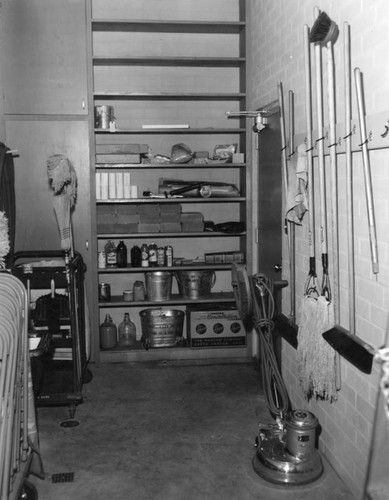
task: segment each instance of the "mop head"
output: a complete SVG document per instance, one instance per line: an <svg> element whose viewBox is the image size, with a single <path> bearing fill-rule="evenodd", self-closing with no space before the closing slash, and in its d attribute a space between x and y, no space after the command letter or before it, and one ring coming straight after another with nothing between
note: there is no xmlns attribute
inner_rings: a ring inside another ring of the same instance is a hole
<svg viewBox="0 0 389 500"><path fill-rule="evenodd" d="M70 251L72 246L71 223L71 216L70 218L71 209L74 205L76 200L77 180L76 173L69 160L65 156L57 154L49 157L47 164L47 172L50 184L53 191L53 205L60 233L61 247L64 251Z"/></svg>
<svg viewBox="0 0 389 500"><path fill-rule="evenodd" d="M309 400L313 397L322 400L327 400L331 402L337 400L336 377L337 368L336 357L336 353L332 347L323 339L322 334L329 329L333 328L335 324L334 311L333 304L323 296L316 298L304 296L301 311L301 320L299 326L297 356L299 371L299 381L304 393L305 398Z"/></svg>
<svg viewBox="0 0 389 500"><path fill-rule="evenodd" d="M8 221L7 217L5 216L5 212L0 211L0 269L5 267L5 258L8 254L10 250L9 236Z"/></svg>
<svg viewBox="0 0 389 500"><path fill-rule="evenodd" d="M47 172L50 183L51 186L55 195L60 195L65 193L70 197L71 207L75 204L76 197L77 181L76 173L69 160L64 156L59 154L50 156L47 161Z"/></svg>

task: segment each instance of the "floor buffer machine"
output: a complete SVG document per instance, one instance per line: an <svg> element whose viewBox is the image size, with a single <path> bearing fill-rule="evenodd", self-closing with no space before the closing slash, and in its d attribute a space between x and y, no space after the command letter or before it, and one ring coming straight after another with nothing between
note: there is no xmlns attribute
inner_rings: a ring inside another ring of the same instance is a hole
<svg viewBox="0 0 389 500"><path fill-rule="evenodd" d="M265 398L269 411L275 422L268 424L260 423L255 442L256 450L253 460L253 467L256 473L263 478L273 483L288 485L301 485L311 483L320 477L323 471L323 466L321 458L316 446L317 432L319 423L317 419L311 412L299 409L292 410L286 388L279 369L275 352L273 339L275 303L273 292L275 284L263 274L256 274L249 278L245 265L232 263L232 285L237 306L242 320L248 329L254 329L259 337L260 355L263 387Z"/></svg>

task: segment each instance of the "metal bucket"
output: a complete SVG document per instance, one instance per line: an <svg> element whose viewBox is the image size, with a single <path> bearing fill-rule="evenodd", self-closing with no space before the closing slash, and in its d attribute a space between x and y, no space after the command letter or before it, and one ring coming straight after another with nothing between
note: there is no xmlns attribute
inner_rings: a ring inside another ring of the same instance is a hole
<svg viewBox="0 0 389 500"><path fill-rule="evenodd" d="M139 312L141 320L142 336L142 340L146 348L151 347L174 347L177 343L177 339L183 335L183 326L185 314L182 310L162 309L146 309Z"/></svg>
<svg viewBox="0 0 389 500"><path fill-rule="evenodd" d="M100 129L109 129L110 127L110 122L114 120L114 111L113 106L102 105L100 106L95 106L95 128Z"/></svg>
<svg viewBox="0 0 389 500"><path fill-rule="evenodd" d="M183 298L193 299L197 299L208 296L211 292L211 290L216 281L216 276L214 271L177 271L176 276L180 293Z"/></svg>
<svg viewBox="0 0 389 500"><path fill-rule="evenodd" d="M172 286L172 273L164 271L158 271L156 272L149 272L145 273L146 291L149 300L154 301L165 301L170 299Z"/></svg>

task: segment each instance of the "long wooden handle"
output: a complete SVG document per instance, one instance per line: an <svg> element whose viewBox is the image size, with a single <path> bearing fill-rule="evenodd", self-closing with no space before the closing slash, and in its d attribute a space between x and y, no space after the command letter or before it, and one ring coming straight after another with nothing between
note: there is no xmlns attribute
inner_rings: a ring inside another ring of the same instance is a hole
<svg viewBox="0 0 389 500"><path fill-rule="evenodd" d="M373 196L371 180L371 174L369 154L367 143L367 139L365 115L365 108L362 87L362 75L358 66L354 71L359 117L361 143L363 160L365 187L365 191L367 207L367 211L369 232L372 266L372 270L375 275L379 272L378 253L375 219L373 200Z"/></svg>
<svg viewBox="0 0 389 500"><path fill-rule="evenodd" d="M320 198L321 232L322 254L328 255L327 234L326 207L325 173L324 148L323 100L322 77L322 57L320 44L316 44L314 47L315 51L315 63L316 85L317 123L317 132L318 136L317 141L318 154Z"/></svg>
<svg viewBox="0 0 389 500"><path fill-rule="evenodd" d="M307 139L306 144L307 151L308 189L308 220L309 242L310 269L315 275L315 240L314 217L314 204L313 181L313 153L312 146L312 109L311 68L310 52L309 31L308 25L304 25L304 54L305 76L305 98Z"/></svg>
<svg viewBox="0 0 389 500"><path fill-rule="evenodd" d="M335 77L334 73L335 71L334 59L333 44L330 40L327 44L327 71L328 93L329 126L330 170L332 226L332 258L333 280L333 296L335 319L336 323L339 323L340 310L339 297L340 293L339 284L339 259L338 218L338 189L337 158L336 117Z"/></svg>
<svg viewBox="0 0 389 500"><path fill-rule="evenodd" d="M351 333L355 333L355 277L354 272L355 268L354 257L354 237L353 214L353 187L352 164L352 121L351 80L351 72L350 25L345 21L344 26L344 76L345 98L345 142L346 164L346 176L347 230L348 284L349 312L349 329Z"/></svg>
<svg viewBox="0 0 389 500"><path fill-rule="evenodd" d="M283 86L281 81L277 85L278 92L278 96L280 115L281 141L282 155L282 164L283 174L284 188L285 200L287 199L288 185L287 167L286 144L285 118L284 105Z"/></svg>

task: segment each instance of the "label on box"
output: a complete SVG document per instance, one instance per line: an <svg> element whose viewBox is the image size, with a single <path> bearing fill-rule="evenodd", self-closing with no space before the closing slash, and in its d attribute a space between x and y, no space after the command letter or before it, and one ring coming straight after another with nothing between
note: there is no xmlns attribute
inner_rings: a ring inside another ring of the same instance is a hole
<svg viewBox="0 0 389 500"><path fill-rule="evenodd" d="M213 305L213 309L205 308L202 310L197 308L195 309L188 308L188 338L191 347L195 348L216 347L239 347L246 346L246 332L243 324L239 317L238 312L234 306L231 307L224 305L223 308L218 308Z"/></svg>

